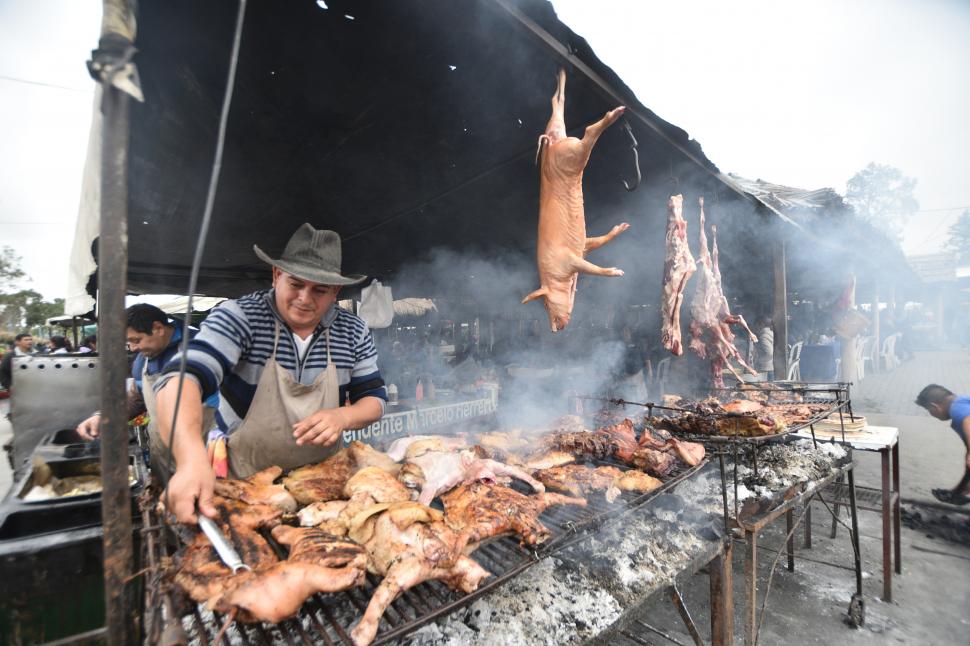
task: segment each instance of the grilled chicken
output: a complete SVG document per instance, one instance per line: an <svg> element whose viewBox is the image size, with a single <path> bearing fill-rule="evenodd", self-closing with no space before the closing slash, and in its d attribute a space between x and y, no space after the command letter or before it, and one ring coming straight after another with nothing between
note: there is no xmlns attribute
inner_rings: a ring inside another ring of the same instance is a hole
<svg viewBox="0 0 970 646"><path fill-rule="evenodd" d="M662 485L660 481L639 471L630 470L626 471L610 466L591 467L580 465L569 465L537 472L535 476L549 488L568 493L575 496L586 496L595 491L603 491L608 502L614 502L622 491L634 491L646 493Z"/></svg>
<svg viewBox="0 0 970 646"><path fill-rule="evenodd" d="M449 451L467 448L467 442L464 436L418 435L397 439L389 446L386 453L393 461L400 462L406 458L416 457L429 451Z"/></svg>
<svg viewBox="0 0 970 646"><path fill-rule="evenodd" d="M457 453L430 452L408 461L399 475L399 480L412 489L421 489L417 501L421 504L428 505L440 493L448 491L460 483L468 483L480 480L493 483L502 477L512 477L525 481L537 491L544 491L544 486L521 469L492 460L477 458L474 452L465 450Z"/></svg>
<svg viewBox="0 0 970 646"><path fill-rule="evenodd" d="M359 441L354 441L346 448L350 455L357 470L369 467L377 467L395 476L401 467L387 454L377 450L371 446Z"/></svg>
<svg viewBox="0 0 970 646"><path fill-rule="evenodd" d="M525 464L525 468L533 471L543 469L547 469L572 463L576 461L576 456L568 452L556 450L545 450L527 458Z"/></svg>
<svg viewBox="0 0 970 646"><path fill-rule="evenodd" d="M553 505L563 504L586 506L586 499L573 498L549 492L528 496L519 493L505 486L476 482L459 487L441 497L445 508L445 518L449 525L459 531L466 533L470 544L476 544L488 538L508 532L516 532L521 538L522 545L537 546L549 536L549 530L537 519L544 510Z"/></svg>
<svg viewBox="0 0 970 646"><path fill-rule="evenodd" d="M350 536L365 547L369 556L368 570L384 577L373 595L363 616L351 635L355 645L362 646L372 642L378 631L380 619L390 603L404 591L427 580L440 579L454 589L468 593L474 591L489 573L463 553L467 540L466 536L453 530L443 522L441 513L417 503L408 502L374 506L358 515L351 526Z"/></svg>
<svg viewBox="0 0 970 646"><path fill-rule="evenodd" d="M552 332L564 329L568 324L571 316L579 273L604 276L623 276L623 271L614 267L604 269L583 258L589 251L601 247L629 228L627 223L616 225L604 236L587 238L582 188L583 173L593 148L603 131L621 117L625 109L621 106L610 111L599 121L587 127L583 139L567 136L564 112L565 70L559 69L557 90L552 98L552 113L544 134L540 136L537 157L540 167L540 199L537 258L540 287L525 297L523 303L543 297Z"/></svg>
<svg viewBox="0 0 970 646"><path fill-rule="evenodd" d="M242 501L251 505L264 504L275 506L286 512L295 512L297 507L296 500L288 493L283 485L272 484L282 473L282 469L277 466L272 466L242 480L230 479L217 479L215 485L215 493L221 496Z"/></svg>
<svg viewBox="0 0 970 646"><path fill-rule="evenodd" d="M289 558L265 569L240 576L241 582L208 604L209 609L224 613L238 608L238 619L248 622L262 622L277 623L296 614L306 599L317 592L335 592L363 584L367 562L367 552L354 542L339 539L314 528L296 528L278 525L272 532L274 539L290 548Z"/></svg>

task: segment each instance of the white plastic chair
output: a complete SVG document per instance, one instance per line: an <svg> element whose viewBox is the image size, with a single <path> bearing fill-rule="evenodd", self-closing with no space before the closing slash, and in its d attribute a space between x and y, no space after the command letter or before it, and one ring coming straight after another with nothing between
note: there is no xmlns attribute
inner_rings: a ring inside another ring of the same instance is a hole
<svg viewBox="0 0 970 646"><path fill-rule="evenodd" d="M804 343L800 341L790 346L789 351L788 362L789 367L800 359L800 354Z"/></svg>
<svg viewBox="0 0 970 646"><path fill-rule="evenodd" d="M886 338L883 345L882 353L881 354L883 367L887 372L896 368L899 363L895 353L895 344L899 334L897 333Z"/></svg>
<svg viewBox="0 0 970 646"><path fill-rule="evenodd" d="M787 378L788 381L801 381L799 363L798 359L794 361L794 362L790 364L788 371Z"/></svg>
<svg viewBox="0 0 970 646"><path fill-rule="evenodd" d="M655 374L658 387L658 393L661 398L666 392L666 380L671 358L667 357L659 361L657 365Z"/></svg>
<svg viewBox="0 0 970 646"><path fill-rule="evenodd" d="M875 338L871 336L865 336L858 339L856 347L856 369L857 373L856 378L860 383L865 377L866 360L871 361L871 348Z"/></svg>

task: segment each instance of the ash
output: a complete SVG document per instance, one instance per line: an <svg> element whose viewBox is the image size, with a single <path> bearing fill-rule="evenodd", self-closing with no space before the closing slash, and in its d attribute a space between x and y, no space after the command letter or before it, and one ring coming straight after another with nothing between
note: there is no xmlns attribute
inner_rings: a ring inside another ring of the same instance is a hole
<svg viewBox="0 0 970 646"><path fill-rule="evenodd" d="M847 455L846 450L840 445L829 443L819 443L817 450L810 440L801 440L792 443L768 445L757 447L758 473L755 473L750 459L741 460L737 467L737 473L739 482L738 497L739 502L750 497L771 498L773 493L782 492L796 484L823 479L836 470ZM733 490L729 487L729 502L733 502Z"/></svg>
<svg viewBox="0 0 970 646"><path fill-rule="evenodd" d="M406 639L406 643L415 645L516 644L569 644L580 643L606 629L619 617L621 608L617 600L605 590L591 586L577 573L568 568L560 558L549 558L540 562L492 593L436 623L423 627Z"/></svg>
<svg viewBox="0 0 970 646"><path fill-rule="evenodd" d="M471 644L573 644L583 642L601 633L617 621L622 613L656 591L669 585L679 573L691 569L692 556L716 547L723 535L723 510L719 475L715 469L708 468L680 484L675 493L660 495L642 508L621 511L606 527L534 566L469 606L417 631L407 638L407 643L421 646Z"/></svg>

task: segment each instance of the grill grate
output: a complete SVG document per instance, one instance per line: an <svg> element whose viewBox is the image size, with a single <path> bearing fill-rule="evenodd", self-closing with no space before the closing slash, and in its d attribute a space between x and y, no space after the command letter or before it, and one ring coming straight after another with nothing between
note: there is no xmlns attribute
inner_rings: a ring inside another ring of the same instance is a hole
<svg viewBox="0 0 970 646"><path fill-rule="evenodd" d="M428 581L406 591L393 602L383 616L374 644L383 644L399 639L431 621L457 610L510 580L540 560L563 549L593 530L620 520L625 514L641 509L657 496L670 491L679 483L701 469L706 461L695 467L681 468L669 475L658 489L642 494L624 492L615 503L607 503L602 493L594 493L588 499L588 507L558 506L547 509L539 519L551 531L548 540L533 551L520 546L516 536L502 536L483 542L470 556L492 574L477 590L469 594L453 591L440 581ZM351 645L350 630L363 613L381 578L368 574L364 586L337 593L315 595L306 601L296 617L275 625L234 622L225 632L231 643L254 644L304 644ZM212 644L226 619L224 615L207 611L190 601L182 616L182 627L190 638L205 646ZM171 558L163 558L166 544L161 535L166 528L155 522L151 530L159 534L153 542L158 552L154 559L155 564L172 563ZM614 460L587 460L589 465L631 468L627 464ZM171 577L162 572L147 578L157 586L170 585ZM154 614L153 619L161 625L161 606L146 606L146 614ZM267 533L266 538L282 558L285 551ZM167 591L154 590L146 598L163 598Z"/></svg>

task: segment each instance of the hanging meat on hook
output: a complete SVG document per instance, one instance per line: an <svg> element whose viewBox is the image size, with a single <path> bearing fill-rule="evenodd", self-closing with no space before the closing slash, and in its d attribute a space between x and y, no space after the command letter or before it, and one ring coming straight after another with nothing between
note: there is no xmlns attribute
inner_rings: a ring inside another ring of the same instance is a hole
<svg viewBox="0 0 970 646"><path fill-rule="evenodd" d="M662 324L661 337L663 347L677 357L683 354L681 335L680 314L686 284L695 271L695 261L690 251L686 235L686 221L682 215L683 195L673 195L668 202L668 221L666 237L666 248L661 305Z"/></svg>
<svg viewBox="0 0 970 646"><path fill-rule="evenodd" d="M610 111L599 121L588 126L582 139L567 136L564 113L565 70L559 69L557 90L552 99L552 114L544 134L539 137L537 158L540 168L540 203L537 257L540 287L524 298L523 303L542 297L553 332L564 329L570 321L579 273L603 276L623 276L623 271L614 267L602 268L584 259L587 252L605 245L630 227L627 223L616 225L606 235L587 238L582 188L583 173L593 148L604 130L620 118L625 109L622 105Z"/></svg>
<svg viewBox="0 0 970 646"><path fill-rule="evenodd" d="M690 310L692 319L690 326L690 347L700 358L710 360L713 388L724 388L723 369L727 368L740 383L744 380L730 362L731 358L751 374L756 375L756 371L746 364L733 343L734 337L729 325L740 324L747 330L753 343L758 339L748 328L742 317L731 315L726 297L723 292L717 258L716 227L712 226L712 233L714 237L713 252L709 251L706 237L703 198L700 198L700 245L699 276Z"/></svg>

